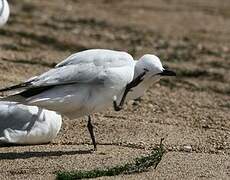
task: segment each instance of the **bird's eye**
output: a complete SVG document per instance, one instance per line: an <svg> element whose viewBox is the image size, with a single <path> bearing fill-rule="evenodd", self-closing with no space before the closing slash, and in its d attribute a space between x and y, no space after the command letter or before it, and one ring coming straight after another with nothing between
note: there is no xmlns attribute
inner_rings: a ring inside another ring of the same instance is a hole
<svg viewBox="0 0 230 180"><path fill-rule="evenodd" d="M146 68L144 68L145 73L146 72L148 72L150 71Z"/></svg>

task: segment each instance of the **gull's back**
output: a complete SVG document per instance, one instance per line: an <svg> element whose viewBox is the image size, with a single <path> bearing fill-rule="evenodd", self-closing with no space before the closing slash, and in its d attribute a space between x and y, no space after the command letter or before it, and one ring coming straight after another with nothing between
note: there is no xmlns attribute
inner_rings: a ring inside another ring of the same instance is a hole
<svg viewBox="0 0 230 180"><path fill-rule="evenodd" d="M67 58L63 61L56 65L56 68L69 65L78 64L85 64L92 63L98 66L104 66L117 67L122 66L133 61L133 59L131 55L125 52L121 51L117 51L105 49L90 49L84 51L73 54Z"/></svg>

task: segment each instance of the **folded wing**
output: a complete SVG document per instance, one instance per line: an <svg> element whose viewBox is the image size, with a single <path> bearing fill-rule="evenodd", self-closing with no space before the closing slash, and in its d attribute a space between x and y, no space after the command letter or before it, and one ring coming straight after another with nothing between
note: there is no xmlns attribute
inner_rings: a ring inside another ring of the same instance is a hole
<svg viewBox="0 0 230 180"><path fill-rule="evenodd" d="M56 86L72 84L81 83L97 83L95 84L104 83L109 77L110 79L113 75L110 76L111 73L116 73L118 76L124 74L124 68L128 66L127 70L130 70L133 65L133 58L128 54L123 52L107 50L88 50L78 53L74 54L62 62L58 64L55 68L48 71L23 83L17 85L2 89L0 91L1 92L12 90L18 90L18 89L22 90L20 93L25 96L28 97L35 95L47 90ZM122 69L122 71L119 75L119 69Z"/></svg>

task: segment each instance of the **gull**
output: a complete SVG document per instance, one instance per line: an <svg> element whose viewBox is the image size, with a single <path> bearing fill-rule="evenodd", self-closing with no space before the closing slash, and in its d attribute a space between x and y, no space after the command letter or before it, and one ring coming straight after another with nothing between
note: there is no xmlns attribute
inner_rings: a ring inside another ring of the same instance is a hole
<svg viewBox="0 0 230 180"><path fill-rule="evenodd" d="M7 22L9 15L10 12L9 7L7 0L0 0L0 27L2 26Z"/></svg>
<svg viewBox="0 0 230 180"><path fill-rule="evenodd" d="M62 121L61 115L55 112L44 109L34 106L28 106L20 104L13 102L8 102L0 101L0 143L7 144L5 143L16 144L40 144L47 143L53 140L57 135L61 127Z"/></svg>
<svg viewBox="0 0 230 180"><path fill-rule="evenodd" d="M5 88L0 90L0 92L18 90L17 92L2 99L2 100L13 101L29 105L34 105L61 113L72 119L84 116L88 116L88 122L87 126L94 146L94 150L96 150L96 143L90 116L95 112L100 112L112 106L116 111L120 111L124 104L127 95L131 92L128 98L136 98L143 95L145 91L149 88L152 83L164 76L172 76L176 75L173 71L167 70L163 67L159 58L155 55L147 54L142 57L136 62L131 55L125 52L105 49L91 49L73 54L63 61L58 64L52 69L38 76L32 78L20 84Z"/></svg>

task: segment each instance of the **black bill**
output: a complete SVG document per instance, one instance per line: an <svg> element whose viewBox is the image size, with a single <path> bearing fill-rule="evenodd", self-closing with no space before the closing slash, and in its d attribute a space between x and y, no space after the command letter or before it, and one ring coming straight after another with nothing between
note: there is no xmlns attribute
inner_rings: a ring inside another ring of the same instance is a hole
<svg viewBox="0 0 230 180"><path fill-rule="evenodd" d="M176 76L176 73L170 70L164 69L163 72L159 73L161 76Z"/></svg>

